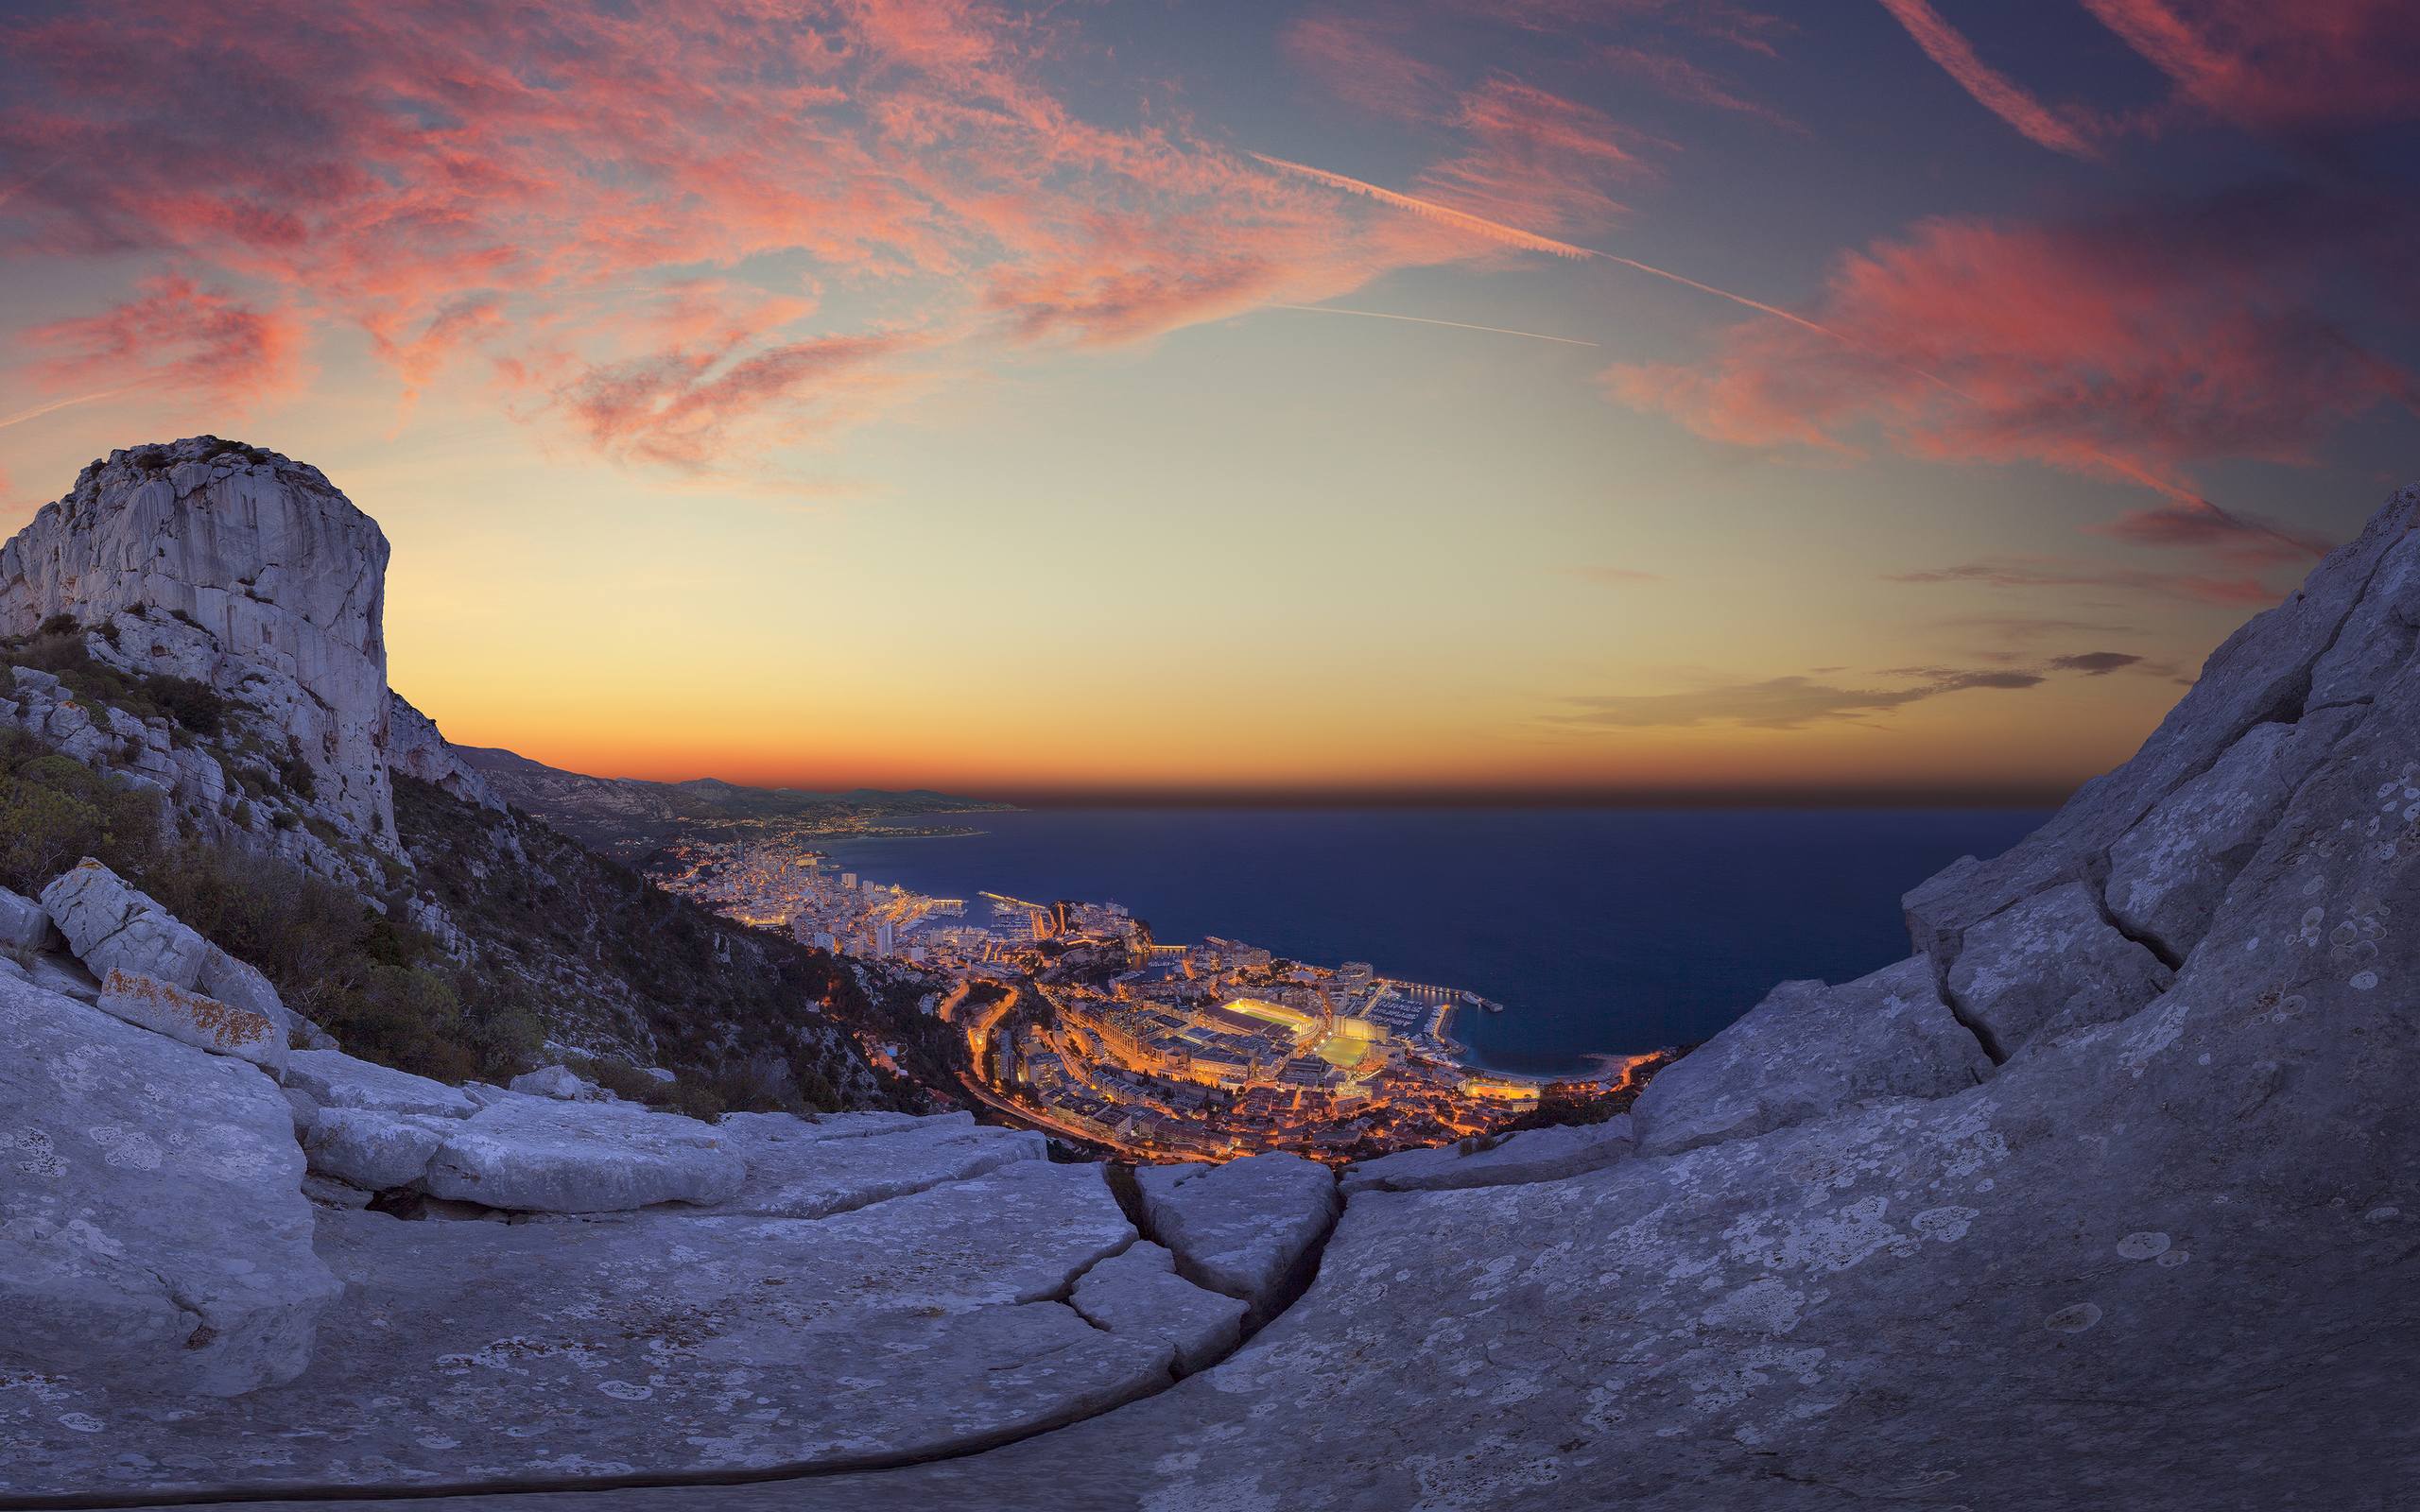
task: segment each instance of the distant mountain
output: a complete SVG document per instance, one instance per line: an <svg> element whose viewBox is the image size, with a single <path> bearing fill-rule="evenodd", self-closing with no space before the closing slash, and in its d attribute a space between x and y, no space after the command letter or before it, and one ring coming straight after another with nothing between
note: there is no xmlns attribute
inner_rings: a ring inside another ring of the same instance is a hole
<svg viewBox="0 0 2420 1512"><path fill-rule="evenodd" d="M746 786L708 777L675 782L592 776L557 769L502 747L455 747L455 752L510 801L599 849L628 850L657 846L694 825L737 820L794 819L807 822L942 813L1001 811L1010 805L920 789L901 791L862 788L835 792Z"/></svg>

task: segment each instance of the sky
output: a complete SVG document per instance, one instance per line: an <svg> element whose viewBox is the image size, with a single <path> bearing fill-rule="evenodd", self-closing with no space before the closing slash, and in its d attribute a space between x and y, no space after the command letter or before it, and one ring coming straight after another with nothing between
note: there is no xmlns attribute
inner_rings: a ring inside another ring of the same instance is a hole
<svg viewBox="0 0 2420 1512"><path fill-rule="evenodd" d="M2038 802L2129 755L2235 625L2281 595L2419 469L2420 9L2399 0L1440 0L1283 6L1246 0L665 0L661 3L108 0L0 7L0 529L14 529L109 449L204 433L316 463L388 532L390 679L454 738L600 775L942 789L1021 799L1203 798Z"/></svg>

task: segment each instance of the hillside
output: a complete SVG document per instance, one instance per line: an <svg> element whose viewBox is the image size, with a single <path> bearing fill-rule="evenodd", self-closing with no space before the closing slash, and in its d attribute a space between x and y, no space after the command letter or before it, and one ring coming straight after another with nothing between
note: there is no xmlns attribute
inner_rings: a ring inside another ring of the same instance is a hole
<svg viewBox="0 0 2420 1512"><path fill-rule="evenodd" d="M895 791L865 789L822 793L787 788L749 787L708 778L674 782L588 776L561 770L498 747L455 747L458 757L512 802L596 849L633 857L700 828L736 821L781 821L816 828L837 828L909 816L998 811L1007 805L924 790Z"/></svg>

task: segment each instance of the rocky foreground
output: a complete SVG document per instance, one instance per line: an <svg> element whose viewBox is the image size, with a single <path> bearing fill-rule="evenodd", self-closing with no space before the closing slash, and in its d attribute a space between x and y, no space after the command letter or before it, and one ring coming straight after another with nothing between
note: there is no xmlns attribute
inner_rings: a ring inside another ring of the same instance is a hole
<svg viewBox="0 0 2420 1512"><path fill-rule="evenodd" d="M1035 1135L899 1115L678 1117L610 1101L564 1072L505 1088L425 1083L327 1050L274 1050L133 981L199 994L207 959L163 946L124 960L81 920L87 897L130 909L124 884L73 870L39 899L0 899L26 979L0 980L0 1505L466 1492L482 1507L1011 1507L1086 1512L1585 1508L2390 1508L2420 1503L2420 490L2409 490L2287 601L2233 636L2146 747L2004 857L1955 865L1908 896L1913 956L1853 984L1791 983L1651 1084L1627 1122L1394 1156L1334 1176L1289 1157L1128 1173L1048 1161Z"/></svg>

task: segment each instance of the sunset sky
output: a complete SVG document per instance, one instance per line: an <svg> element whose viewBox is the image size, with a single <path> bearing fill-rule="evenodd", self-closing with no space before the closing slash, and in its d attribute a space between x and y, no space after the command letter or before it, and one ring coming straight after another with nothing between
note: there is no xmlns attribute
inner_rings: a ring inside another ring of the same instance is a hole
<svg viewBox="0 0 2420 1512"><path fill-rule="evenodd" d="M2216 644L2420 471L2420 9L2401 0L1409 0L1397 4L682 0L663 4L103 3L0 6L0 528L13 530L108 449L213 432L315 462L388 532L391 679L455 738L608 775L943 788L993 796L1287 792L2040 799L2130 752Z"/></svg>

